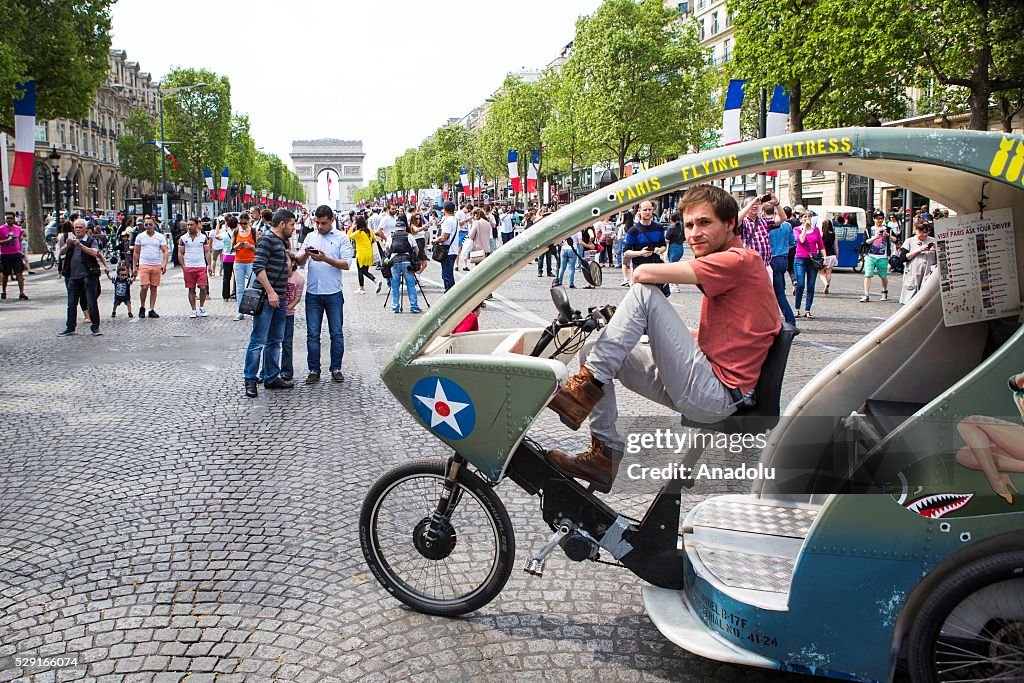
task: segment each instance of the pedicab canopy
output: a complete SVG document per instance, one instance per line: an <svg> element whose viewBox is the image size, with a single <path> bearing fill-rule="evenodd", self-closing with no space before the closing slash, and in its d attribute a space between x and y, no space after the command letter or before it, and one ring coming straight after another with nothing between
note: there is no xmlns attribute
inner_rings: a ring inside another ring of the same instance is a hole
<svg viewBox="0 0 1024 683"><path fill-rule="evenodd" d="M449 337L451 330L491 292L550 245L596 221L645 200L694 185L748 173L785 169L823 170L864 175L925 195L963 215L978 214L983 218L1001 208L1016 230L1016 263L1024 263L1024 240L1020 236L1024 207L1024 140L1021 136L962 130L889 128L848 128L812 131L750 141L689 156L624 178L553 213L503 246L435 303L398 347L382 372L384 382L407 410L419 417L427 428L470 460L488 477L498 479L510 454L567 373L563 361L530 357L529 330L501 330ZM1008 305L1019 307L1019 282L1016 294Z"/></svg>

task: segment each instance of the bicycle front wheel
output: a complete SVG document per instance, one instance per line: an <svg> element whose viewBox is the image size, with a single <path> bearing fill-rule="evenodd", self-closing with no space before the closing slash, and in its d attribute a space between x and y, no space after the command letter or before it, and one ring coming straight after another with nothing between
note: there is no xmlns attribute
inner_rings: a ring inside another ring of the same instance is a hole
<svg viewBox="0 0 1024 683"><path fill-rule="evenodd" d="M43 269L48 270L52 268L55 264L55 258L52 252L48 251L42 255L41 261L41 265Z"/></svg>
<svg viewBox="0 0 1024 683"><path fill-rule="evenodd" d="M460 468L450 503L444 487L447 465L442 461L416 461L393 469L376 482L365 497L360 518L360 541L364 556L376 579L397 599L420 612L442 616L466 614L486 605L501 591L510 576L514 559L514 536L508 514L499 498L485 481L464 467ZM448 509L442 520L432 520L432 515L439 507Z"/></svg>

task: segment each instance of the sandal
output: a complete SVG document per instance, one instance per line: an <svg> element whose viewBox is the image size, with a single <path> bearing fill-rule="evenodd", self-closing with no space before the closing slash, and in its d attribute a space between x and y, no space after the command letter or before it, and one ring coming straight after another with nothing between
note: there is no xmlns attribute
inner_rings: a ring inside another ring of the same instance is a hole
<svg viewBox="0 0 1024 683"><path fill-rule="evenodd" d="M805 318L811 319L814 317L810 311L806 311L804 315Z"/></svg>

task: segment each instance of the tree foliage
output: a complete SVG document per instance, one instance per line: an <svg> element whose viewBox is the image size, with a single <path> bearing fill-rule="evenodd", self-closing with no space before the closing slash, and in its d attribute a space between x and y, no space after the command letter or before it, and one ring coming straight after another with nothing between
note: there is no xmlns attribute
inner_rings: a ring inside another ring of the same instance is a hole
<svg viewBox="0 0 1024 683"><path fill-rule="evenodd" d="M116 143L121 174L129 178L154 182L155 187L159 185L160 169L159 149L153 142L159 139L157 124L149 112L140 108L131 111L125 119L124 128Z"/></svg>
<svg viewBox="0 0 1024 683"><path fill-rule="evenodd" d="M231 129L231 104L229 79L205 69L174 69L166 76L160 87L165 90L193 86L202 83L206 86L163 95L166 138L173 143L169 146L180 164L176 176L194 183L200 178L204 167L215 169L224 165Z"/></svg>
<svg viewBox="0 0 1024 683"><path fill-rule="evenodd" d="M13 123L13 105L16 83L32 80L36 81L37 115L40 119L81 118L89 111L96 91L108 70L108 56L110 45L110 9L115 0L0 0L0 15L2 22L0 45L0 125L9 131Z"/></svg>
<svg viewBox="0 0 1024 683"><path fill-rule="evenodd" d="M605 0L594 15L580 17L577 22L572 54L563 69L568 86L578 99L586 127L592 132L595 144L615 160L621 173L629 156L681 135L683 123L679 118L680 102L695 95L690 89L702 83L699 74L706 67L707 59L692 30L685 29L677 11L658 0Z"/></svg>

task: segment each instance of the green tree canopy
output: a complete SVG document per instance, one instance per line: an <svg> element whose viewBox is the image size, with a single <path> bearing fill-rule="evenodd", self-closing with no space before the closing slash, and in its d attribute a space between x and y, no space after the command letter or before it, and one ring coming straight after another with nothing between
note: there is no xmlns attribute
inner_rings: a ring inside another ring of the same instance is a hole
<svg viewBox="0 0 1024 683"><path fill-rule="evenodd" d="M152 143L158 139L157 125L152 116L144 109L133 109L126 118L123 131L116 143L121 173L127 177L134 179L151 181L155 186L159 186L160 169L159 156L160 152L156 145L146 143Z"/></svg>
<svg viewBox="0 0 1024 683"><path fill-rule="evenodd" d="M204 87L169 93L163 96L166 138L173 143L169 146L179 162L177 177L202 184L199 179L205 166L215 170L224 165L231 129L231 109L230 84L227 76L220 76L206 69L176 69L167 74L160 87L165 91L175 88L194 86L203 82Z"/></svg>
<svg viewBox="0 0 1024 683"><path fill-rule="evenodd" d="M32 80L36 81L37 115L39 119L78 118L85 116L93 102L95 93L109 68L108 55L110 47L110 8L115 0L68 0L60 2L49 0L0 0L1 32L0 51L0 126L10 131L13 124L13 105L16 83Z"/></svg>

